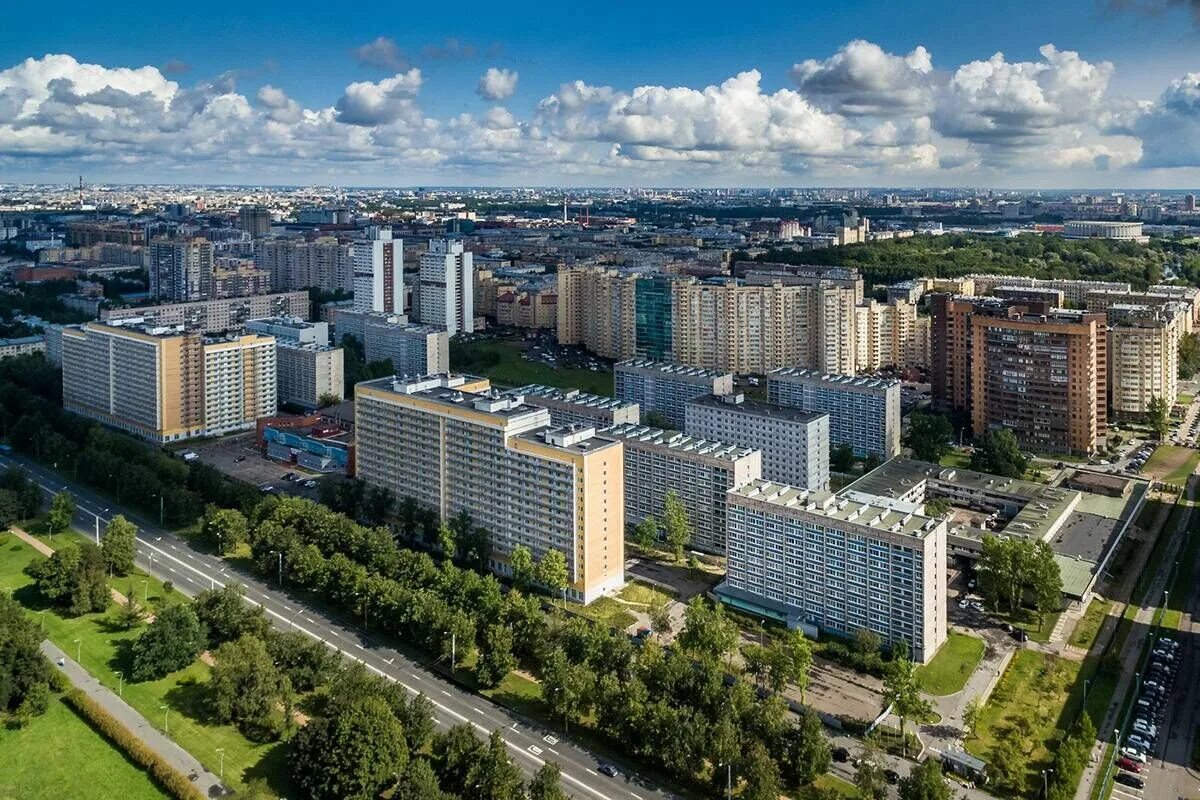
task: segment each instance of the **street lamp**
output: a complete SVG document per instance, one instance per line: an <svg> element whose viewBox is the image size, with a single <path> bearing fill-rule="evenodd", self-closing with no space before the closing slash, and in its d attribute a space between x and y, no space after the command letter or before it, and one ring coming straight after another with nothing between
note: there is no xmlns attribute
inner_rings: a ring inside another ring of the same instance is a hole
<svg viewBox="0 0 1200 800"><path fill-rule="evenodd" d="M144 605L148 605L148 580L143 580L143 593Z"/></svg>
<svg viewBox="0 0 1200 800"><path fill-rule="evenodd" d="M731 772L732 766L731 762L723 764L727 769L727 800L731 800L732 796L732 783Z"/></svg>
<svg viewBox="0 0 1200 800"><path fill-rule="evenodd" d="M157 497L160 501L160 529L165 527L164 499L164 495L160 493L155 493L151 495Z"/></svg>
<svg viewBox="0 0 1200 800"><path fill-rule="evenodd" d="M456 631L445 631L443 635L448 634L451 636L452 651L451 656L451 672L453 673L456 667Z"/></svg>
<svg viewBox="0 0 1200 800"><path fill-rule="evenodd" d="M223 781L223 763L225 748L217 748L216 751L219 755L219 778Z"/></svg>
<svg viewBox="0 0 1200 800"><path fill-rule="evenodd" d="M100 523L101 515L109 511L108 507L99 512L94 512L95 522L95 543L100 546Z"/></svg>
<svg viewBox="0 0 1200 800"><path fill-rule="evenodd" d="M1041 772L1043 779L1043 797L1048 797L1048 775L1056 771L1052 768L1042 769Z"/></svg>
<svg viewBox="0 0 1200 800"><path fill-rule="evenodd" d="M81 662L81 639L75 639L74 641L77 645L77 655L76 662L79 663Z"/></svg>
<svg viewBox="0 0 1200 800"><path fill-rule="evenodd" d="M119 697L123 698L123 671L115 671L115 673L119 679Z"/></svg>
<svg viewBox="0 0 1200 800"><path fill-rule="evenodd" d="M283 566L283 552L273 550L269 552L278 556L278 582L281 589L283 586L283 574L282 570Z"/></svg>
<svg viewBox="0 0 1200 800"><path fill-rule="evenodd" d="M166 705L161 705L159 709L164 711L164 733L169 735L168 719L169 711L169 707Z"/></svg>

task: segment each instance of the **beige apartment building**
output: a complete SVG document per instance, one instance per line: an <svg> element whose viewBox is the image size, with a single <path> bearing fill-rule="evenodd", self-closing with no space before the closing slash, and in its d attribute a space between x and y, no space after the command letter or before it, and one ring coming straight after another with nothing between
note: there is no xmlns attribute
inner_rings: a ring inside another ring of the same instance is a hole
<svg viewBox="0 0 1200 800"><path fill-rule="evenodd" d="M526 546L537 560L551 549L564 553L568 571L568 596L587 604L623 586L624 480L622 443L598 438L591 426L553 426L549 410L529 404L521 394L495 392L486 379L444 374L406 380L390 377L358 384L355 395L356 472L368 484L390 489L398 497L410 497L447 519L465 511L490 534L490 569L508 575L510 554L517 545Z"/></svg>
<svg viewBox="0 0 1200 800"><path fill-rule="evenodd" d="M1173 405L1178 395L1178 343L1190 316L1188 307L1181 303L1154 306L1115 304L1107 307L1108 331L1108 357L1109 399L1112 412L1118 418L1139 417L1147 412L1152 397L1164 398L1169 406Z"/></svg>
<svg viewBox="0 0 1200 800"><path fill-rule="evenodd" d="M579 345L598 355L615 360L630 359L636 354L636 289L637 275L600 267L562 268L558 273L557 310L558 342L564 345Z"/></svg>
<svg viewBox="0 0 1200 800"><path fill-rule="evenodd" d="M252 334L220 339L205 339L198 333L171 328L90 323L62 330L63 400L65 409L154 442L163 443L251 428L258 418L276 413L276 378L275 339Z"/></svg>
<svg viewBox="0 0 1200 800"><path fill-rule="evenodd" d="M856 366L858 372L872 372L891 367L902 369L925 368L929 363L930 318L919 314L916 304L902 300L880 303L873 299L865 299L856 308Z"/></svg>
<svg viewBox="0 0 1200 800"><path fill-rule="evenodd" d="M100 318L103 322L113 324L137 320L159 327L183 327L190 331L212 334L239 329L249 320L279 317L309 318L310 304L308 292L294 291L233 298L217 299L193 302L101 309Z"/></svg>
<svg viewBox="0 0 1200 800"><path fill-rule="evenodd" d="M528 330L539 329L554 329L557 325L558 311L558 295L555 289L544 288L539 290L516 290L503 292L496 299L494 314L497 323Z"/></svg>
<svg viewBox="0 0 1200 800"><path fill-rule="evenodd" d="M255 261L258 268L270 271L272 287L277 291L319 287L330 291L337 290L352 291L354 287L353 262L350 242L340 242L336 237L321 237L311 241L288 239L265 239L255 242Z"/></svg>

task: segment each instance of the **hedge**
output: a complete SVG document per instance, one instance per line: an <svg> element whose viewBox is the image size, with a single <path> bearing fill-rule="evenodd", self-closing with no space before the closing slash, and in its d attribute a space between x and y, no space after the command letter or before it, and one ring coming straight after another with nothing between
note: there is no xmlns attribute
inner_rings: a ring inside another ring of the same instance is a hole
<svg viewBox="0 0 1200 800"><path fill-rule="evenodd" d="M64 696L65 700L98 731L122 750L134 762L144 768L163 789L179 800L205 800L205 795L183 774L178 771L115 718L105 709L80 689L73 689Z"/></svg>

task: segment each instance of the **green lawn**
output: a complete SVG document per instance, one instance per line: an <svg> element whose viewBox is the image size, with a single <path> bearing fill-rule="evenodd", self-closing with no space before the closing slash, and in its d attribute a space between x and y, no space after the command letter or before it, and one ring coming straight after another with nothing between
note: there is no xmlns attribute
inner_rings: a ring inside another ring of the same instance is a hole
<svg viewBox="0 0 1200 800"><path fill-rule="evenodd" d="M1182 393L1178 393L1176 400L1176 405L1188 406L1191 405L1194 400L1194 396L1192 394Z"/></svg>
<svg viewBox="0 0 1200 800"><path fill-rule="evenodd" d="M631 580L617 595L621 600L647 607L660 605L671 601L675 598L674 594L669 594L661 589L647 584Z"/></svg>
<svg viewBox="0 0 1200 800"><path fill-rule="evenodd" d="M71 710L62 700L56 697L52 701L47 712L22 729L0 728L0 797L24 800L52 800L73 796L85 796L94 800L162 800L166 795L158 789L146 772L126 759L124 755Z"/></svg>
<svg viewBox="0 0 1200 800"><path fill-rule="evenodd" d="M465 343L455 343L451 348L451 367L454 371L480 375L489 378L501 387L514 387L530 384L542 384L566 388L577 388L587 392L612 396L614 390L612 370L606 366L597 372L586 369L558 368L550 366L541 361L527 361L521 358L522 348L518 342L497 340L479 340Z"/></svg>
<svg viewBox="0 0 1200 800"><path fill-rule="evenodd" d="M970 469L971 456L964 452L954 450L942 457L939 463L943 466L961 469Z"/></svg>
<svg viewBox="0 0 1200 800"><path fill-rule="evenodd" d="M1084 614L1075 625L1069 640L1070 645L1086 650L1090 648L1095 640L1111 607L1111 602L1100 598L1093 598Z"/></svg>
<svg viewBox="0 0 1200 800"><path fill-rule="evenodd" d="M545 709L542 703L541 685L511 671L495 689L481 690L481 694L504 706L520 711L531 716L545 715Z"/></svg>
<svg viewBox="0 0 1200 800"><path fill-rule="evenodd" d="M620 603L609 597L602 597L586 606L568 601L566 606L569 611L607 626L622 630L626 629L636 621L636 616Z"/></svg>
<svg viewBox="0 0 1200 800"><path fill-rule="evenodd" d="M218 770L218 748L224 748L225 779L234 789L240 789L247 780L259 777L266 778L273 790L282 795L289 793L292 788L286 777L285 745L281 743L260 745L249 742L233 726L213 724L207 717L207 699L204 688L210 669L198 661L187 668L157 681L141 683L123 682L123 699L158 727L162 725L164 714L162 706L168 706L168 726L171 737L215 774ZM2 533L0 537L0 581L14 590L14 597L39 617L49 639L73 657L79 652L81 663L91 674L113 690L121 688L117 671L129 672L129 645L141 630L125 631L117 629L110 623L110 612L69 618L47 608L22 571L25 565L42 556L14 537ZM151 606L164 595L162 584L150 578L147 590ZM139 598L142 594L140 582L136 587ZM114 603L108 612L116 611Z"/></svg>
<svg viewBox="0 0 1200 800"><path fill-rule="evenodd" d="M852 799L860 797L858 790L852 783L831 774L825 774L818 777L808 786L801 789L797 796L798 800L807 800L817 795L817 790L825 790L825 792L832 792L839 797Z"/></svg>
<svg viewBox="0 0 1200 800"><path fill-rule="evenodd" d="M1143 467L1142 472L1170 484L1181 485L1195 469L1200 460L1200 450L1172 445L1161 445L1153 453Z"/></svg>
<svg viewBox="0 0 1200 800"><path fill-rule="evenodd" d="M952 631L948 638L929 663L918 668L918 677L922 690L930 694L942 696L953 694L962 690L970 676L982 658L985 648L984 641L976 637Z"/></svg>

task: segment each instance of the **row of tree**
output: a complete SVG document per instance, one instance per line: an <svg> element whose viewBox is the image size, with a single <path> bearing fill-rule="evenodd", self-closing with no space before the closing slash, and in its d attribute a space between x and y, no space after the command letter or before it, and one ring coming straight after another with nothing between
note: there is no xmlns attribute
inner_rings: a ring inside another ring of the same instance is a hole
<svg viewBox="0 0 1200 800"><path fill-rule="evenodd" d="M25 613L22 605L6 592L0 595L0 718L11 720L20 725L45 712L49 702L51 674L50 665L39 650L43 635L36 623Z"/></svg>
<svg viewBox="0 0 1200 800"><path fill-rule="evenodd" d="M1062 582L1060 569L1049 544L1044 541L1024 538L984 535L981 554L976 566L980 592L993 608L1005 608L1011 614L1016 612L1026 598L1030 599L1039 616L1039 625L1044 619L1044 615L1057 609L1062 602Z"/></svg>

